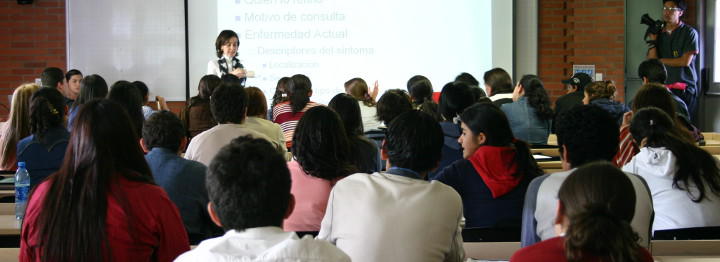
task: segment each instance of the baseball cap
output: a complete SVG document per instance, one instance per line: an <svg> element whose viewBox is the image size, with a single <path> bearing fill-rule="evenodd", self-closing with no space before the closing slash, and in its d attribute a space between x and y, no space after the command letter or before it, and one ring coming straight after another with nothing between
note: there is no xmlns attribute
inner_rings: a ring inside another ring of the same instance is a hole
<svg viewBox="0 0 720 262"><path fill-rule="evenodd" d="M584 88L585 86L593 81L591 77L588 74L584 73L575 73L571 78L560 81L564 84L569 84L580 88Z"/></svg>

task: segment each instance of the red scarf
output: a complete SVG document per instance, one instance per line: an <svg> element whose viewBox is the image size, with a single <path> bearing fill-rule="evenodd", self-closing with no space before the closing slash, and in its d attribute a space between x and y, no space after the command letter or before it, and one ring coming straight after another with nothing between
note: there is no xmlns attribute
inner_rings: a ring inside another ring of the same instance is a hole
<svg viewBox="0 0 720 262"><path fill-rule="evenodd" d="M516 153L514 147L480 146L468 160L469 160L475 169L492 193L493 198L497 198L507 193L516 187L520 182L523 176L514 176L517 171L517 165L515 161L515 157Z"/></svg>

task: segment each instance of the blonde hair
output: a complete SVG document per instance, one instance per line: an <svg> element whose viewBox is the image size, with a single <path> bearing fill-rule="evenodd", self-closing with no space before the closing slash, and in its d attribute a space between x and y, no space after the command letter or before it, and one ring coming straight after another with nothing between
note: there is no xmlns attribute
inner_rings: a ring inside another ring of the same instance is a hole
<svg viewBox="0 0 720 262"><path fill-rule="evenodd" d="M584 88L584 92L587 93L588 97L592 100L599 98L613 99L616 91L616 87L613 81L608 80L606 81L596 81L589 84Z"/></svg>
<svg viewBox="0 0 720 262"><path fill-rule="evenodd" d="M30 135L30 99L33 93L41 87L33 83L28 83L18 86L13 93L10 112L8 120L0 130L0 170L12 170L16 168L16 147L19 140Z"/></svg>

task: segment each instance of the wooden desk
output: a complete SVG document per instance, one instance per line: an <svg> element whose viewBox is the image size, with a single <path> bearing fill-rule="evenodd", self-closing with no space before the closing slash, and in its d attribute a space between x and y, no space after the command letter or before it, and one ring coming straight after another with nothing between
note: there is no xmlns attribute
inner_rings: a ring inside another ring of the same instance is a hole
<svg viewBox="0 0 720 262"><path fill-rule="evenodd" d="M548 140L547 144L549 145L553 145L557 146L558 145L557 140L557 138L555 134L550 134L548 138Z"/></svg>
<svg viewBox="0 0 720 262"><path fill-rule="evenodd" d="M18 235L19 237L21 230L21 225L20 221L16 220L15 215L13 214L11 215L0 215L0 235Z"/></svg>
<svg viewBox="0 0 720 262"><path fill-rule="evenodd" d="M710 261L715 262L720 261L720 256L655 256L653 257L656 262L712 262Z"/></svg>
<svg viewBox="0 0 720 262"><path fill-rule="evenodd" d="M18 261L19 253L19 248L0 248L0 261Z"/></svg>
<svg viewBox="0 0 720 262"><path fill-rule="evenodd" d="M651 243L651 253L655 256L720 256L720 240L653 240Z"/></svg>
<svg viewBox="0 0 720 262"><path fill-rule="evenodd" d="M553 173L557 172L562 171L562 165L561 161L539 161L538 164L545 174Z"/></svg>
<svg viewBox="0 0 720 262"><path fill-rule="evenodd" d="M552 157L560 157L559 149L557 148L532 148L531 151L532 154L539 154Z"/></svg>
<svg viewBox="0 0 720 262"><path fill-rule="evenodd" d="M0 215L14 215L15 213L15 204L13 203L0 203Z"/></svg>
<svg viewBox="0 0 720 262"><path fill-rule="evenodd" d="M713 146L701 146L700 148L704 149L705 150L711 154L716 155L720 154L720 145L715 145Z"/></svg>
<svg viewBox="0 0 720 262"><path fill-rule="evenodd" d="M466 242L463 244L467 259L468 258L471 258L479 260L509 260L513 253L520 249L520 242Z"/></svg>
<svg viewBox="0 0 720 262"><path fill-rule="evenodd" d="M0 198L9 196L13 196L15 195L15 191L13 190L0 190Z"/></svg>

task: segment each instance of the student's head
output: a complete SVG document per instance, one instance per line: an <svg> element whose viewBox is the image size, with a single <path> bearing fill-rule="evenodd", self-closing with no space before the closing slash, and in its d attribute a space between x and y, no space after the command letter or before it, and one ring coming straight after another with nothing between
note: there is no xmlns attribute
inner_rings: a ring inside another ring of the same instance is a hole
<svg viewBox="0 0 720 262"><path fill-rule="evenodd" d="M27 84L22 84L14 90L11 103L9 116L4 128L0 129L1 133L0 134L0 150L2 150L0 157L0 164L2 167L6 167L15 165L16 145L19 140L30 135L30 99L33 93L40 88L37 84L29 83Z"/></svg>
<svg viewBox="0 0 720 262"><path fill-rule="evenodd" d="M221 83L221 79L216 75L204 75L200 80L198 86L198 96L202 99L210 99L210 97L215 88Z"/></svg>
<svg viewBox="0 0 720 262"><path fill-rule="evenodd" d="M107 239L108 235L106 231L107 199L110 194L110 189L120 177L136 182L153 184L152 177L127 113L119 103L108 100L92 100L80 108L74 123L63 163L59 170L48 178L48 191L51 196L44 201L36 224L43 244L42 257L52 261L91 261L108 253L108 247L104 241L68 241L68 239ZM129 201L121 195L115 197L120 204ZM71 259L67 258L68 254L73 254ZM82 224L77 221L87 221Z"/></svg>
<svg viewBox="0 0 720 262"><path fill-rule="evenodd" d="M638 75L640 79L642 79L644 84L651 83L655 83L662 84L666 82L667 76L667 71L665 65L658 59L649 59L642 62L639 66L638 71Z"/></svg>
<svg viewBox="0 0 720 262"><path fill-rule="evenodd" d="M55 88L39 88L32 96L30 103L30 127L31 133L41 138L43 138L46 131L51 128L56 127L62 127L64 123L66 107L62 94Z"/></svg>
<svg viewBox="0 0 720 262"><path fill-rule="evenodd" d="M100 98L106 98L108 91L108 86L105 80L100 76L96 74L85 76L81 82L80 94L75 102L75 105L80 105L85 103L93 99Z"/></svg>
<svg viewBox="0 0 720 262"><path fill-rule="evenodd" d="M662 17L665 22L672 23L678 23L685 10L687 10L687 3L683 0L663 0L663 17Z"/></svg>
<svg viewBox="0 0 720 262"><path fill-rule="evenodd" d="M286 86L286 90L288 94L291 107L293 113L301 112L310 101L310 98L312 94L312 85L310 80L307 76L300 74L296 74L291 77L291 81L288 82Z"/></svg>
<svg viewBox="0 0 720 262"><path fill-rule="evenodd" d="M41 74L42 87L56 88L63 89L65 82L65 77L63 72L60 68L54 67L50 67L45 69Z"/></svg>
<svg viewBox="0 0 720 262"><path fill-rule="evenodd" d="M210 106L213 117L220 124L232 123L239 124L246 118L247 98L244 88L238 83L224 82L214 90L210 100Z"/></svg>
<svg viewBox="0 0 720 262"><path fill-rule="evenodd" d="M287 88L288 84L291 80L291 78L289 77L283 77L278 80L276 87L275 92L272 99L272 107L273 107L279 103L284 102L289 100L289 99L286 88Z"/></svg>
<svg viewBox="0 0 720 262"><path fill-rule="evenodd" d="M245 88L245 93L247 97L247 116L259 117L264 119L267 115L267 102L263 92L259 88L251 86Z"/></svg>
<svg viewBox="0 0 720 262"><path fill-rule="evenodd" d="M392 89L386 91L380 98L377 103L376 109L376 116L377 120L382 122L386 125L389 125L391 121L399 115L405 112L413 110L413 108L409 97L406 92L400 89Z"/></svg>
<svg viewBox="0 0 720 262"><path fill-rule="evenodd" d="M136 137L141 134L142 125L144 121L144 117L142 113L142 97L136 85L124 80L120 80L112 85L108 94L108 99L117 102L126 109L136 132Z"/></svg>
<svg viewBox="0 0 720 262"><path fill-rule="evenodd" d="M426 101L432 101L432 97L433 91L432 83L425 76L419 75L415 75L408 80L407 85L407 89L414 104L419 105Z"/></svg>
<svg viewBox="0 0 720 262"><path fill-rule="evenodd" d="M613 99L615 95L616 87L613 81L609 80L604 81L598 81L592 82L585 87L584 92L584 96L583 103L587 105L592 101L596 99Z"/></svg>
<svg viewBox="0 0 720 262"><path fill-rule="evenodd" d="M527 98L528 103L531 107L535 109L537 116L541 119L549 119L555 116L550 105L550 100L546 91L543 83L538 76L534 75L524 75L521 79L519 83L520 91L522 95Z"/></svg>
<svg viewBox="0 0 720 262"><path fill-rule="evenodd" d="M584 92L584 88L590 83L592 82L592 78L587 74L582 72L579 72L574 74L571 78L562 80L561 83L565 84L566 86L566 91L569 93L578 91L580 92Z"/></svg>
<svg viewBox="0 0 720 262"><path fill-rule="evenodd" d="M215 43L216 50L216 54L218 58L224 57L229 57L231 58L237 56L237 52L239 44L239 39L238 34L231 30L222 30L218 36Z"/></svg>
<svg viewBox="0 0 720 262"><path fill-rule="evenodd" d="M598 107L589 105L583 105L574 107L559 116L555 124L558 144L562 155L563 167L567 169L580 166L586 163L597 161L611 161L617 152L618 145L619 129L617 122L608 112Z"/></svg>
<svg viewBox="0 0 720 262"><path fill-rule="evenodd" d="M353 78L344 83L346 93L350 95L356 99L363 102L367 106L374 106L375 103L369 93L369 88L366 82L361 78Z"/></svg>
<svg viewBox="0 0 720 262"><path fill-rule="evenodd" d="M558 197L560 203L556 223L560 224L565 230L565 255L569 261L582 261L587 256L604 258L604 261L637 261L639 249L638 236L633 230L630 224L635 212L636 195L631 181L623 172L609 162L597 162L582 166L569 175L565 180L559 190Z"/></svg>
<svg viewBox="0 0 720 262"><path fill-rule="evenodd" d="M633 112L643 108L653 106L661 109L669 115L674 117L676 115L675 106L671 93L667 89L664 85L655 82L651 82L647 84L644 84L637 92L634 98L633 103Z"/></svg>
<svg viewBox="0 0 720 262"><path fill-rule="evenodd" d="M496 105L484 103L486 104L475 104L465 109L460 116L462 132L458 142L463 146L463 155L466 159L473 154L479 147L484 145L495 146L510 146L514 138L513 134L506 116Z"/></svg>
<svg viewBox="0 0 720 262"><path fill-rule="evenodd" d="M310 109L304 114L298 123L293 136L293 141L291 150L295 158L305 172L312 176L328 180L331 180L348 175L356 170L350 165L350 150L349 143L343 123L338 114L328 107L322 106L318 106Z"/></svg>
<svg viewBox="0 0 720 262"><path fill-rule="evenodd" d="M446 121L451 121L467 108L476 102L472 89L480 89L476 87L472 87L465 82L457 81L447 83L442 89L440 99L439 108L439 112Z"/></svg>
<svg viewBox="0 0 720 262"><path fill-rule="evenodd" d="M470 74L466 72L464 72L460 74L455 78L455 81L459 82L463 82L470 86L476 87L479 86L479 82L475 77Z"/></svg>
<svg viewBox="0 0 720 262"><path fill-rule="evenodd" d="M206 178L206 185L210 202L211 216L216 223L226 230L233 229L239 231L250 228L269 226L282 226L283 219L289 215L293 208L292 196L290 192L291 183L290 174L283 156L267 141L263 139L255 139L248 136L243 136L235 139L229 144L221 148L209 165Z"/></svg>
<svg viewBox="0 0 720 262"><path fill-rule="evenodd" d="M155 147L164 148L176 152L182 149L185 142L185 130L183 125L179 118L169 111L159 111L152 114L144 123L142 131L142 141L145 151L149 151Z"/></svg>
<svg viewBox="0 0 720 262"><path fill-rule="evenodd" d="M360 108L357 100L350 95L341 93L333 97L329 103L328 107L334 110L339 115L342 120L345 130L349 136L361 136L364 132L363 128Z"/></svg>
<svg viewBox="0 0 720 262"><path fill-rule="evenodd" d="M428 172L436 168L441 158L441 151L443 143L443 134L440 126L435 119L431 116L423 112L415 110L411 110L400 115L390 123L382 149L383 156L387 158L390 166L410 169L420 173Z"/></svg>
<svg viewBox="0 0 720 262"><path fill-rule="evenodd" d="M83 79L83 75L82 74L79 70L75 69L70 69L65 75L65 79L68 85L69 96L70 95L72 99L75 99L79 94L81 85L80 84L81 80Z"/></svg>
<svg viewBox="0 0 720 262"><path fill-rule="evenodd" d="M509 93L513 93L513 84L510 76L504 69L500 68L494 68L484 73L483 79L488 95L492 96L498 94Z"/></svg>
<svg viewBox="0 0 720 262"><path fill-rule="evenodd" d="M131 83L138 89L142 98L142 103L143 105L147 103L149 99L148 97L149 93L149 89L147 85L144 82L140 81L135 81Z"/></svg>

